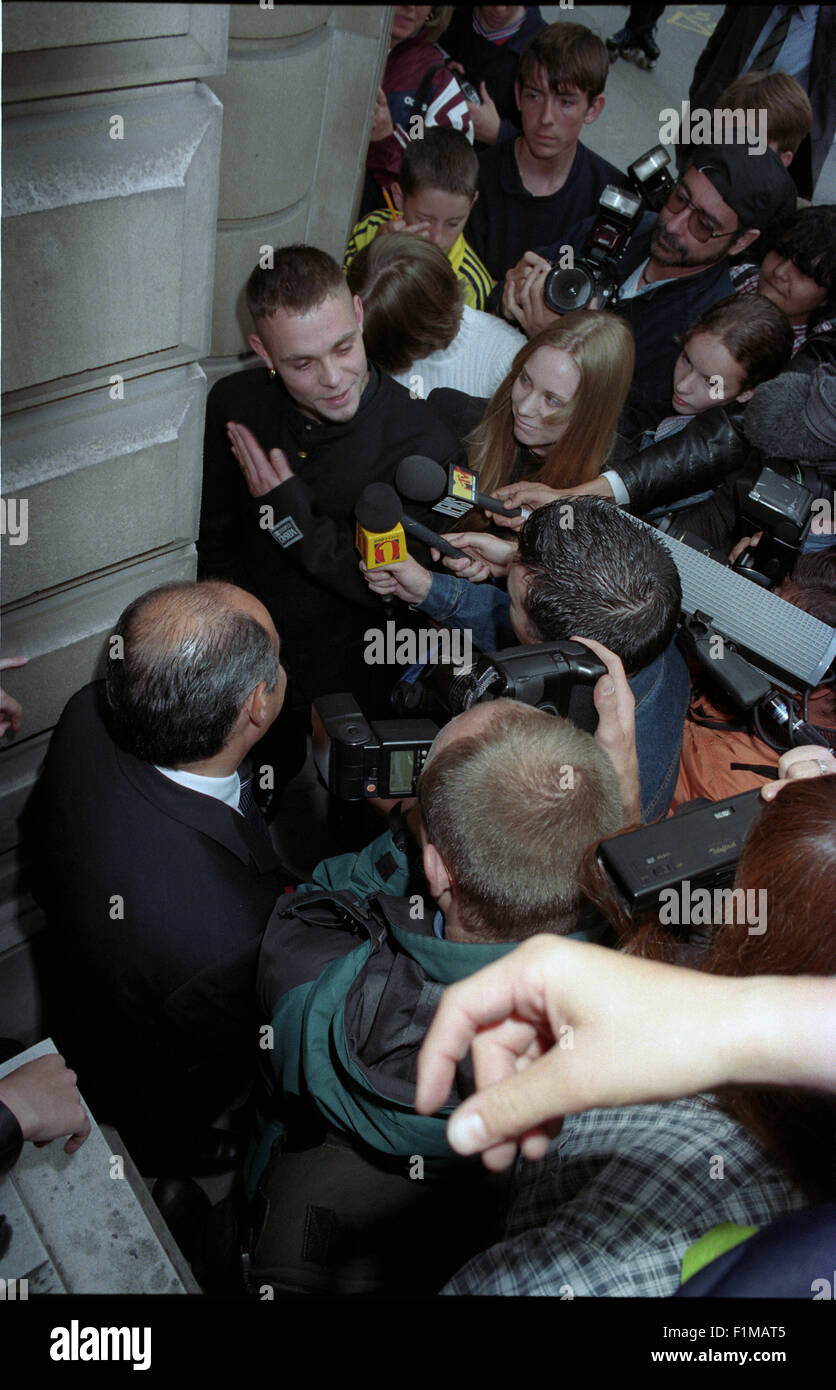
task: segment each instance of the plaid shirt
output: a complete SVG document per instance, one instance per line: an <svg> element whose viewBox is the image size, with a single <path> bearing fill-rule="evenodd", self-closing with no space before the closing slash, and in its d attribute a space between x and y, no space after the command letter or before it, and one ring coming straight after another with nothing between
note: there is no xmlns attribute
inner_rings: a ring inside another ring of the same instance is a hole
<svg viewBox="0 0 836 1390"><path fill-rule="evenodd" d="M708 1097L683 1099L663 1104L594 1110L567 1118L564 1129L542 1161L518 1165L504 1241L476 1256L443 1288L445 1294L545 1295L565 1298L585 1296L671 1296L679 1286L682 1258L692 1244L720 1221L761 1226L805 1204L802 1195L770 1162L761 1148L740 1125L713 1107Z"/></svg>
<svg viewBox="0 0 836 1390"><path fill-rule="evenodd" d="M730 268L730 275L736 294L753 295L758 294L758 286L760 271L758 266L748 263ZM811 331L808 325L791 325L793 334L793 343L792 356L796 354L804 344ZM815 326L815 333L828 331L834 327L836 320L828 319L820 322Z"/></svg>

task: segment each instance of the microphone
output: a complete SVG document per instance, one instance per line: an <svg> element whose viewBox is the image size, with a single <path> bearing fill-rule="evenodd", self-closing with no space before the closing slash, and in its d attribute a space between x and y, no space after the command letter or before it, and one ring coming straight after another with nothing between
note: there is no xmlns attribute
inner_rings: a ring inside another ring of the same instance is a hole
<svg viewBox="0 0 836 1390"><path fill-rule="evenodd" d="M372 483L367 486L358 499L354 509L356 521L355 545L366 566L370 570L402 562L407 556L406 540L401 520L402 505L397 495L390 486L382 483Z"/></svg>
<svg viewBox="0 0 836 1390"><path fill-rule="evenodd" d="M460 464L452 463L446 469L428 457L413 455L402 460L396 472L395 483L399 492L410 500L434 503L433 510L459 518L476 505L509 518L524 515L523 508L508 508L498 500L478 490L478 474Z"/></svg>
<svg viewBox="0 0 836 1390"><path fill-rule="evenodd" d="M373 483L365 488L355 508L355 516L359 516L357 508L364 504L364 499L371 499L372 519L389 523L394 516L404 532L428 546L436 548L444 555L454 558L468 558L464 552L446 541L443 537L418 522L403 512L401 501L396 491L389 484ZM396 562L391 560L378 559L375 567ZM403 558L407 551L404 544L403 551L398 558Z"/></svg>

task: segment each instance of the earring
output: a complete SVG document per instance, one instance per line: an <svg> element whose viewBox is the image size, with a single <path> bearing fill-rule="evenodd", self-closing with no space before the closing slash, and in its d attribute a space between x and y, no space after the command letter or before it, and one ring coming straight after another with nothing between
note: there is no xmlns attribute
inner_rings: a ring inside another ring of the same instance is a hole
<svg viewBox="0 0 836 1390"><path fill-rule="evenodd" d="M277 374L276 369L271 367L269 370L269 376L271 380L275 379Z"/></svg>

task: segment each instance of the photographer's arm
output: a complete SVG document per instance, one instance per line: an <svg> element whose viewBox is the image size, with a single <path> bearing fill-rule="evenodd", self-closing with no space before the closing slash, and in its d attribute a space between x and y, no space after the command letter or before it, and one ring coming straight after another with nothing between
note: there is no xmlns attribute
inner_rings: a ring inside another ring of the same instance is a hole
<svg viewBox="0 0 836 1390"><path fill-rule="evenodd" d="M717 405L694 418L685 429L614 465L611 471L618 475L628 494L630 510L640 516L649 510L715 487L728 474L742 467L751 447L743 434L740 411Z"/></svg>

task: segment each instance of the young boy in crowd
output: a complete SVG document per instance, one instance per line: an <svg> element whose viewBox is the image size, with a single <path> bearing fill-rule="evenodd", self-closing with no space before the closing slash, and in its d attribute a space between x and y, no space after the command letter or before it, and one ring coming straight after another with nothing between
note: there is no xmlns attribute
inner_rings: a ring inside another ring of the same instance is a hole
<svg viewBox="0 0 836 1390"><path fill-rule="evenodd" d="M522 136L512 136L479 154L479 197L467 225L467 237L494 277L501 280L509 268L516 265L525 251L564 240L568 243L577 224L595 212L601 191L609 182L624 186L625 176L611 164L585 147L578 138L583 128L596 120L605 106L604 88L609 64L605 43L582 24L559 22L546 27L530 41L520 59L515 95L522 122Z"/></svg>
<svg viewBox="0 0 836 1390"><path fill-rule="evenodd" d="M477 188L479 169L477 157L467 139L460 131L445 127L426 128L421 139L410 141L405 151L399 179L392 184L391 191L394 207L372 211L355 225L346 250L343 269L347 268L355 255L378 235L399 231L410 231L425 237L445 252L458 279L463 282L465 301L471 308L482 310L494 283L482 262L465 239L463 230L478 195Z"/></svg>
<svg viewBox="0 0 836 1390"><path fill-rule="evenodd" d="M797 80L784 72L754 70L742 75L732 82L716 100L716 109L765 112L767 145L775 151L786 167L790 165L804 138L812 130L813 118L812 108L808 96Z"/></svg>

